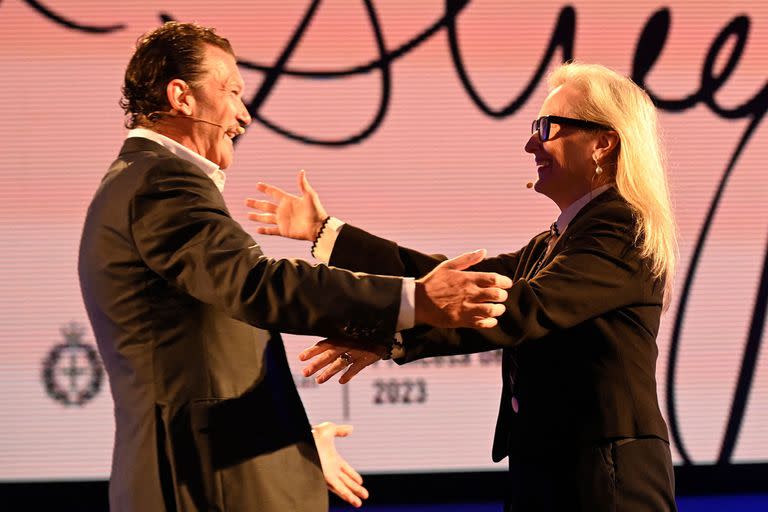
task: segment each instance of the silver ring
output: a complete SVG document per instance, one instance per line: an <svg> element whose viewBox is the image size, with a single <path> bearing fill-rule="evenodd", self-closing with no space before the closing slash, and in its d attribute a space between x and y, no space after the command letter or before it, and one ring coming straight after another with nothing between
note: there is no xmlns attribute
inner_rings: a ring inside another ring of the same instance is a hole
<svg viewBox="0 0 768 512"><path fill-rule="evenodd" d="M347 352L343 352L338 358L342 360L347 366L352 364L354 361L353 357Z"/></svg>

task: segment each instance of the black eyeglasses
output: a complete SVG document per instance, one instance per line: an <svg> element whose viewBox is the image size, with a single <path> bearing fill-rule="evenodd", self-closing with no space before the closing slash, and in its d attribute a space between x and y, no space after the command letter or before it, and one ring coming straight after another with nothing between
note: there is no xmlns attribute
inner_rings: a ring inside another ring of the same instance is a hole
<svg viewBox="0 0 768 512"><path fill-rule="evenodd" d="M540 139L543 143L549 139L551 123L563 125L569 125L585 129L599 129L610 130L610 127L595 122L552 115L540 117L532 122L531 131L532 134L538 131Z"/></svg>

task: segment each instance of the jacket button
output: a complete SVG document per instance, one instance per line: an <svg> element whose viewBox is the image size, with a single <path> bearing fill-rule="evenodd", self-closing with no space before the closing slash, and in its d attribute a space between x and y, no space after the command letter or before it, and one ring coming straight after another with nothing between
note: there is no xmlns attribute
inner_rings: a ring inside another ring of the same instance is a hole
<svg viewBox="0 0 768 512"><path fill-rule="evenodd" d="M517 397L513 396L512 395L511 402L512 408L515 413L518 413L519 409L519 403Z"/></svg>

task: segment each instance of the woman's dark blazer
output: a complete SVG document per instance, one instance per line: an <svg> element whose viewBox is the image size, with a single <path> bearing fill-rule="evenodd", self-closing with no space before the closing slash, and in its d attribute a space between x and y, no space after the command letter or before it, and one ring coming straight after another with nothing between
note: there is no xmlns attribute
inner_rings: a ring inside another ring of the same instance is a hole
<svg viewBox="0 0 768 512"><path fill-rule="evenodd" d="M423 357L504 348L503 388L492 457L497 461L511 454L521 454L544 447L619 438L652 436L668 440L667 428L659 409L655 375L658 348L656 342L662 309L663 281L653 278L647 262L641 259L635 238L635 220L630 206L611 188L587 204L576 216L536 271L546 250L548 233L537 234L522 250L486 259L472 269L500 273L514 279L498 327L491 330L417 328L404 334L406 355L398 361L405 362ZM347 224L341 228L329 264L348 269L394 275L423 276L445 257L426 255L372 235ZM513 396L517 404L517 413L512 406Z"/></svg>

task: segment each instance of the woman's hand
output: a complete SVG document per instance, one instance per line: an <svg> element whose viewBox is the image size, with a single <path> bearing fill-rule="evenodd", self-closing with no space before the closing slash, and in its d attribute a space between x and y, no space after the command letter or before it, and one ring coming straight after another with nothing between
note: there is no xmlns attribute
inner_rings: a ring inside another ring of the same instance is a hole
<svg viewBox="0 0 768 512"><path fill-rule="evenodd" d="M338 373L344 371L339 380L340 384L347 384L355 375L368 366L380 360L386 350L383 346L374 344L367 345L363 343L346 340L337 340L325 339L307 348L299 354L299 360L309 363L302 370L303 376L308 377L319 371L323 370L316 378L317 383L322 384Z"/></svg>
<svg viewBox="0 0 768 512"><path fill-rule="evenodd" d="M305 171L301 170L298 174L298 184L301 196L291 194L277 187L259 182L256 189L272 198L274 202L249 198L245 201L246 206L263 213L248 213L248 219L267 225L257 227L257 232L261 234L282 236L288 238L311 241L315 240L327 214L319 199L318 195L308 182Z"/></svg>
<svg viewBox="0 0 768 512"><path fill-rule="evenodd" d="M322 468L328 489L356 508L362 506L362 500L367 499L370 493L362 486L363 480L359 473L337 452L334 441L336 437L346 437L352 432L352 425L337 425L331 422L324 422L313 427L312 431L321 463Z"/></svg>

